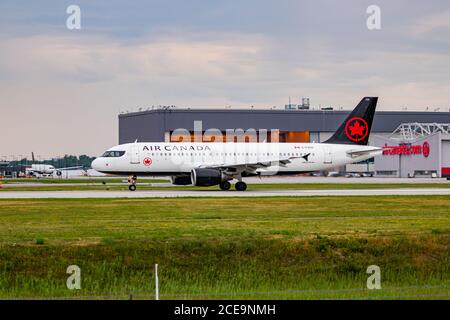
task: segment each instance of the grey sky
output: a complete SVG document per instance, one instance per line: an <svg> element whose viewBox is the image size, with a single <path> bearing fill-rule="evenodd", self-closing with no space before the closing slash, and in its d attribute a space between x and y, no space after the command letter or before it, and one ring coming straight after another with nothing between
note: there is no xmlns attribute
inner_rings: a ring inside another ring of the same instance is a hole
<svg viewBox="0 0 450 320"><path fill-rule="evenodd" d="M449 110L450 103L450 1L362 1L200 1L16 1L8 0L0 2L0 106L3 138L0 147L0 156L27 155L32 151L43 156L85 153L95 155L117 143L117 113L124 110L135 110L139 107L160 104L221 107L226 105L263 107L286 104L289 95L297 103L301 96L309 96L313 105L336 105L351 109L364 94L380 96L379 109L434 109ZM366 9L371 3L381 7L382 30L370 32L366 27ZM71 31L66 28L66 7L74 3L81 7L82 30Z"/></svg>

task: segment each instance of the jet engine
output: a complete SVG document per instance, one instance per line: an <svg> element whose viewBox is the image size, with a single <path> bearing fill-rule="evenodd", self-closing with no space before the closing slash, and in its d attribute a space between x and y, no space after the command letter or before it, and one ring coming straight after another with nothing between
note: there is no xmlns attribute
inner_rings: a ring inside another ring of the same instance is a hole
<svg viewBox="0 0 450 320"><path fill-rule="evenodd" d="M211 186L220 184L222 180L222 175L221 171L217 169L204 168L200 168L198 169L192 169L191 173L191 177L192 183L196 186Z"/></svg>
<svg viewBox="0 0 450 320"><path fill-rule="evenodd" d="M192 183L191 178L190 176L171 176L171 183L175 185L188 185Z"/></svg>

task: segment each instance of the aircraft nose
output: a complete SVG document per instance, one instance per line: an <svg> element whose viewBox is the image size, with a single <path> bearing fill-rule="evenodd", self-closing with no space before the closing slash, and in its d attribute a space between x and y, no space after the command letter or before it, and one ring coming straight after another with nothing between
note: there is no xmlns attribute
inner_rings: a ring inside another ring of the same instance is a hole
<svg viewBox="0 0 450 320"><path fill-rule="evenodd" d="M94 159L96 160L92 161L91 166L94 170L99 171L101 170L101 165L100 161L101 163L100 159L96 158L98 159Z"/></svg>

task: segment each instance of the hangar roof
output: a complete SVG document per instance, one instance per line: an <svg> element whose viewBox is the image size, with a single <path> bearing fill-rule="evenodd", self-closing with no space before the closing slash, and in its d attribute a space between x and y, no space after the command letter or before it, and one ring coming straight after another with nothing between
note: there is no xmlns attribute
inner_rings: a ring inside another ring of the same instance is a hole
<svg viewBox="0 0 450 320"><path fill-rule="evenodd" d="M127 122L132 119L136 124L154 119L164 120L164 124L168 130L179 128L193 129L193 121L198 120L203 121L203 128L244 128L271 128L283 130L298 131L306 130L315 131L334 132L350 111L322 111L280 110L259 110L255 109L249 110L222 110L208 109L204 110L196 109L170 109L168 110L153 110L123 114L119 114L119 121ZM430 112L408 111L380 111L376 112L372 130L379 132L392 132L402 123L413 122L430 123L434 122L445 123L450 123L450 112Z"/></svg>

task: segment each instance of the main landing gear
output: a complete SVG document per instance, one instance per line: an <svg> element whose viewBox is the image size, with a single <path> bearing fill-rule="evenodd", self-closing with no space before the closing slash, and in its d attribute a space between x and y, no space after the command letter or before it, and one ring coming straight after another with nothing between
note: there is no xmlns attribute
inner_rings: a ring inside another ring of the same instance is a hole
<svg viewBox="0 0 450 320"><path fill-rule="evenodd" d="M233 172L231 173L225 173L225 176L222 172L222 180L219 185L220 189L226 191L226 190L230 190L231 186L229 180L236 179L239 181L235 183L235 187L236 191L244 191L248 188L246 183L242 181L242 173L240 172Z"/></svg>
<svg viewBox="0 0 450 320"><path fill-rule="evenodd" d="M231 185L230 182L226 181L222 181L219 185L220 189L225 191L230 189Z"/></svg>
<svg viewBox="0 0 450 320"><path fill-rule="evenodd" d="M247 189L247 185L246 183L242 181L238 181L235 185L235 189L238 191L245 191Z"/></svg>
<svg viewBox="0 0 450 320"><path fill-rule="evenodd" d="M235 185L235 189L238 191L244 191L247 189L247 185L246 183L242 181L238 181ZM220 189L224 191L230 190L231 186L230 182L226 181L222 181L219 185Z"/></svg>
<svg viewBox="0 0 450 320"><path fill-rule="evenodd" d="M128 179L129 184L128 189L131 191L135 191L136 189L136 185L137 177L135 174L134 176L130 176Z"/></svg>

